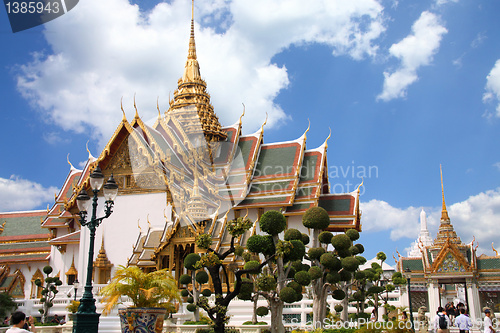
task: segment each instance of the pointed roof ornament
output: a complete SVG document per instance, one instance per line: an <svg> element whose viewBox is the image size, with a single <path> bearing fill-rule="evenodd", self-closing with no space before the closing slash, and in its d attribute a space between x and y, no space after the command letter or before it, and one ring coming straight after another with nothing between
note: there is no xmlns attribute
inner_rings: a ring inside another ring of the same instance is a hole
<svg viewBox="0 0 500 333"><path fill-rule="evenodd" d="M94 159L95 161L95 158L91 153L88 147L89 139L86 143L86 149L89 155L88 159L93 161Z"/></svg>
<svg viewBox="0 0 500 333"><path fill-rule="evenodd" d="M326 149L328 146L328 142L331 137L331 133L332 133L330 126L329 129L329 134L327 138L326 139L324 145L325 143Z"/></svg>
<svg viewBox="0 0 500 333"><path fill-rule="evenodd" d="M440 163L441 186L442 188L442 207L441 220L449 220L448 212L447 211L445 202L444 191L443 178L442 171L442 167Z"/></svg>
<svg viewBox="0 0 500 333"><path fill-rule="evenodd" d="M261 130L262 132L264 127L267 123L268 118L268 114L266 111L266 118L264 122L261 127Z"/></svg>
<svg viewBox="0 0 500 333"><path fill-rule="evenodd" d="M140 219L138 219L138 228L140 232L141 235L142 233L142 229L140 225Z"/></svg>
<svg viewBox="0 0 500 333"><path fill-rule="evenodd" d="M123 114L122 121L122 122L126 122L127 121L124 109L123 108L123 95L121 98L121 110Z"/></svg>
<svg viewBox="0 0 500 333"><path fill-rule="evenodd" d="M246 104L242 103L243 107L243 111L240 117L239 118L239 124L241 127L242 122L242 118L245 114L245 105Z"/></svg>
<svg viewBox="0 0 500 333"><path fill-rule="evenodd" d="M138 119L139 119L138 111L137 108L135 99L136 95L136 93L134 93L134 101L135 117L133 118Z"/></svg>
<svg viewBox="0 0 500 333"><path fill-rule="evenodd" d="M308 117L308 127L304 133L305 138L307 139L307 133L309 132L310 128L310 120Z"/></svg>
<svg viewBox="0 0 500 333"><path fill-rule="evenodd" d="M161 112L159 106L159 95L157 98L157 104L158 116L158 120L162 119L161 118Z"/></svg>
<svg viewBox="0 0 500 333"><path fill-rule="evenodd" d="M70 169L71 171L75 171L77 170L71 163L69 159L70 152L69 154L68 152L67 157L67 161L71 168Z"/></svg>

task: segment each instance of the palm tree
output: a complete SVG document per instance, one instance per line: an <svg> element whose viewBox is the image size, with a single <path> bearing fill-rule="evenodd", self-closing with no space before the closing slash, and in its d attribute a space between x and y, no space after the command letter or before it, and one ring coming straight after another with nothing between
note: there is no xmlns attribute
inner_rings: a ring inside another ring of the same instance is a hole
<svg viewBox="0 0 500 333"><path fill-rule="evenodd" d="M180 296L176 281L168 271L167 269L160 270L148 273L143 272L140 268L133 266L128 267L120 266L115 275L109 284L101 290L100 294L104 296L103 300L106 304L102 314L108 314L121 300L121 296L128 296L132 302L134 308L166 308L168 312L175 312L175 301L180 302Z"/></svg>

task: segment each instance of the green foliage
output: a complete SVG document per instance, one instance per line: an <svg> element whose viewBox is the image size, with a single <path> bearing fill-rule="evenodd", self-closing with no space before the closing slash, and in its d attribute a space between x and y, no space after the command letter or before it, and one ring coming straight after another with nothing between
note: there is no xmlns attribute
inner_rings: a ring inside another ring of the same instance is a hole
<svg viewBox="0 0 500 333"><path fill-rule="evenodd" d="M256 283L257 289L263 291L267 292L271 291L276 290L277 284L277 282L274 276L270 275L265 275L258 278L257 277Z"/></svg>
<svg viewBox="0 0 500 333"><path fill-rule="evenodd" d="M280 295L279 295L281 300L286 303L293 303L297 301L297 297L298 299L297 293L293 288L289 287L285 287L280 291Z"/></svg>
<svg viewBox="0 0 500 333"><path fill-rule="evenodd" d="M252 274L258 274L260 273L260 269L258 269L260 265L261 264L257 261L254 261L252 260L245 263L244 268L246 270L250 270L254 271L249 273Z"/></svg>
<svg viewBox="0 0 500 333"><path fill-rule="evenodd" d="M3 318L2 319L6 316L7 312L11 312L16 309L18 307L16 302L14 301L13 297L6 292L1 292L0 295L0 318Z"/></svg>
<svg viewBox="0 0 500 333"><path fill-rule="evenodd" d="M308 245L310 241L310 239L308 235L304 233L302 233L302 239L301 239L304 245Z"/></svg>
<svg viewBox="0 0 500 333"><path fill-rule="evenodd" d="M285 252L285 260L293 261L300 260L304 257L306 250L305 245L299 240L292 240L290 241L289 241L291 245L291 249L287 252Z"/></svg>
<svg viewBox="0 0 500 333"><path fill-rule="evenodd" d="M341 275L339 273L335 272L328 272L326 276L326 281L329 283L333 284L337 283L341 281Z"/></svg>
<svg viewBox="0 0 500 333"><path fill-rule="evenodd" d="M354 241L358 239L359 239L360 236L358 231L354 229L350 229L345 232L345 234L351 239L349 240Z"/></svg>
<svg viewBox="0 0 500 333"><path fill-rule="evenodd" d="M357 292L356 290L356 292L352 294L352 298L356 301L362 301L364 299L363 294L362 292L358 290Z"/></svg>
<svg viewBox="0 0 500 333"><path fill-rule="evenodd" d="M389 292L391 292L395 290L397 288L392 284L387 284L385 287L385 289Z"/></svg>
<svg viewBox="0 0 500 333"><path fill-rule="evenodd" d="M191 304L194 303L194 298L190 296L189 298L188 296L186 302Z"/></svg>
<svg viewBox="0 0 500 333"><path fill-rule="evenodd" d="M191 303L192 304L188 304L186 307L186 308L189 312L193 312L196 311L197 307L196 305Z"/></svg>
<svg viewBox="0 0 500 333"><path fill-rule="evenodd" d="M261 306L256 309L256 315L260 317L266 316L269 312L269 311L268 307L262 306Z"/></svg>
<svg viewBox="0 0 500 333"><path fill-rule="evenodd" d="M408 282L407 281L402 275L400 272L394 272L392 276L392 281L394 285L404 285Z"/></svg>
<svg viewBox="0 0 500 333"><path fill-rule="evenodd" d="M332 297L337 300L343 300L346 296L346 295L344 291L340 289L337 289L332 292Z"/></svg>
<svg viewBox="0 0 500 333"><path fill-rule="evenodd" d="M259 221L259 225L261 230L266 233L270 235L276 235L283 231L286 227L286 219L282 213L275 210L271 210L264 213L261 217Z"/></svg>
<svg viewBox="0 0 500 333"><path fill-rule="evenodd" d="M353 245L353 246L350 247L349 250L353 255L355 255L359 254L359 250L358 247L357 247Z"/></svg>
<svg viewBox="0 0 500 333"><path fill-rule="evenodd" d="M200 271L195 275L195 279L198 283L203 284L207 283L209 279L208 273L204 271Z"/></svg>
<svg viewBox="0 0 500 333"><path fill-rule="evenodd" d="M175 278L166 269L145 273L139 267L133 266L126 267L120 265L110 283L101 290L100 295L104 297L102 302L106 304L102 314L108 314L115 305L120 301L122 296L128 296L131 300L134 307L161 307L165 308L170 312L175 312L174 301L180 301L179 292Z"/></svg>
<svg viewBox="0 0 500 333"><path fill-rule="evenodd" d="M204 267L210 267L222 264L222 263L218 256L213 252L209 252L201 257L201 258L193 267L196 269L200 269Z"/></svg>
<svg viewBox="0 0 500 333"><path fill-rule="evenodd" d="M241 325L268 325L268 323L266 322L260 321L262 322L253 323L253 321L246 321ZM264 331L263 329L262 332ZM227 333L226 331L225 333Z"/></svg>
<svg viewBox="0 0 500 333"><path fill-rule="evenodd" d="M331 243L337 251L342 250L347 250L351 245L351 239L345 234L337 234L332 238Z"/></svg>
<svg viewBox="0 0 500 333"><path fill-rule="evenodd" d="M310 248L308 251L308 257L312 260L319 259L326 251L325 249L321 247L316 247L318 248Z"/></svg>
<svg viewBox="0 0 500 333"><path fill-rule="evenodd" d="M362 280L366 278L365 272L363 271L356 271L354 275L356 280Z"/></svg>
<svg viewBox="0 0 500 333"><path fill-rule="evenodd" d="M254 287L252 280L251 280L247 278L242 278L242 284L240 289L240 293L238 294L238 298L244 300L250 300Z"/></svg>
<svg viewBox="0 0 500 333"><path fill-rule="evenodd" d="M383 261L384 261L388 258L387 257L385 253L381 251L382 252L378 252L376 256L377 259Z"/></svg>
<svg viewBox="0 0 500 333"><path fill-rule="evenodd" d="M346 257L341 260L341 264L344 269L350 272L354 272L359 266L359 262L356 258L352 257Z"/></svg>
<svg viewBox="0 0 500 333"><path fill-rule="evenodd" d="M360 265L362 265L366 263L367 261L365 257L361 256L357 255L359 256L355 256L355 257L358 261Z"/></svg>
<svg viewBox="0 0 500 333"><path fill-rule="evenodd" d="M266 236L258 235L254 235L250 237L249 237L246 244L247 248L250 252L258 253L262 253L265 252L265 249L267 245L267 241L265 237Z"/></svg>
<svg viewBox="0 0 500 333"><path fill-rule="evenodd" d="M235 248L234 254L237 256L242 256L242 253L243 255L245 249L244 247L240 245L236 245Z"/></svg>
<svg viewBox="0 0 500 333"><path fill-rule="evenodd" d="M330 223L330 219L328 213L324 208L320 207L312 207L307 210L303 216L302 222L305 227L315 229L322 230L328 227Z"/></svg>
<svg viewBox="0 0 500 333"><path fill-rule="evenodd" d="M324 231L320 233L318 237L319 242L325 244L330 244L333 237L333 235L331 232L327 231Z"/></svg>
<svg viewBox="0 0 500 333"><path fill-rule="evenodd" d="M197 236L196 240L196 244L199 248L204 249L209 249L212 243L212 239L211 235L207 234L201 234Z"/></svg>
<svg viewBox="0 0 500 333"><path fill-rule="evenodd" d="M309 273L306 271L300 271L295 274L294 279L297 283L303 286L305 286L309 285L311 281L311 277Z"/></svg>
<svg viewBox="0 0 500 333"><path fill-rule="evenodd" d="M338 304L334 306L334 310L338 313L342 312L343 310L343 306L339 304Z"/></svg>
<svg viewBox="0 0 500 333"><path fill-rule="evenodd" d="M201 258L198 254L194 253L191 253L187 255L184 260L184 267L189 270L195 270L194 266Z"/></svg>
<svg viewBox="0 0 500 333"><path fill-rule="evenodd" d="M338 271L342 266L341 262L336 256L331 253L328 252L321 255L320 260L321 265L330 270Z"/></svg>
<svg viewBox="0 0 500 333"><path fill-rule="evenodd" d="M186 289L182 289L180 292L181 296L184 297L188 297L189 295L189 291Z"/></svg>
<svg viewBox="0 0 500 333"><path fill-rule="evenodd" d="M252 256L250 252L246 251L242 254L242 257L245 262L250 261Z"/></svg>
<svg viewBox="0 0 500 333"><path fill-rule="evenodd" d="M210 289L205 288L205 290L204 288L201 292L202 295L206 297L210 297L212 293Z"/></svg>
<svg viewBox="0 0 500 333"><path fill-rule="evenodd" d="M372 286L368 288L367 293L368 294L378 294L384 291L385 289L384 287L378 286Z"/></svg>
<svg viewBox="0 0 500 333"><path fill-rule="evenodd" d="M346 270L342 270L339 272L341 281L350 281L352 278L352 273Z"/></svg>
<svg viewBox="0 0 500 333"><path fill-rule="evenodd" d="M53 270L53 268L49 265L48 265L43 268L43 272L47 275L51 274Z"/></svg>
<svg viewBox="0 0 500 333"><path fill-rule="evenodd" d="M243 234L253 226L253 222L251 220L243 218L244 217L238 217L237 219L229 221L228 226L227 224L227 229L230 235L234 237L237 237Z"/></svg>
<svg viewBox="0 0 500 333"><path fill-rule="evenodd" d="M364 246L361 244L355 244L354 247L355 245L358 249L358 254L362 254L364 251Z"/></svg>
<svg viewBox="0 0 500 333"><path fill-rule="evenodd" d="M187 285L192 283L192 280L191 275L187 274L182 274L179 279L179 283L183 285Z"/></svg>
<svg viewBox="0 0 500 333"><path fill-rule="evenodd" d="M323 273L320 267L316 266L311 266L313 267L310 267L309 271L308 271L311 278L311 280L315 280L322 277L323 275Z"/></svg>
<svg viewBox="0 0 500 333"><path fill-rule="evenodd" d="M299 230L292 228L285 230L284 239L286 241L294 240L298 240L302 241L302 234Z"/></svg>
<svg viewBox="0 0 500 333"><path fill-rule="evenodd" d="M350 249L339 249L341 250L337 250L337 253L340 258L343 258L352 256L352 253L348 250Z"/></svg>

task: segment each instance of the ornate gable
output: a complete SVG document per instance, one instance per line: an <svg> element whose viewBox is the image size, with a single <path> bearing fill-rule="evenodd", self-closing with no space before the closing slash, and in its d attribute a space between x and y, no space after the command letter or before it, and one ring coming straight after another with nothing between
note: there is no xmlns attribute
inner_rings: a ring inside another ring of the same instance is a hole
<svg viewBox="0 0 500 333"><path fill-rule="evenodd" d="M431 267L431 272L434 273L448 274L450 273L454 274L468 272L472 272L471 266L456 245L449 240L447 240L443 247L437 256Z"/></svg>

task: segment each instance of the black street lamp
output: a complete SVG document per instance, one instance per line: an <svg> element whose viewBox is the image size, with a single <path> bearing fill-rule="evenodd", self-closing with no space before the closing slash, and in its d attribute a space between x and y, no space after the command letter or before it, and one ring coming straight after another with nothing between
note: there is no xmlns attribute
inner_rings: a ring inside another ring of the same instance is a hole
<svg viewBox="0 0 500 333"><path fill-rule="evenodd" d="M409 312L411 325L411 329L414 333L415 332L414 325L414 321L412 309L411 298L411 271L408 267L405 269L405 273L408 284L408 294L409 308Z"/></svg>
<svg viewBox="0 0 500 333"><path fill-rule="evenodd" d="M76 302L77 298L77 292L79 285L78 279L77 281L76 279L73 283L74 291L74 299Z"/></svg>
<svg viewBox="0 0 500 333"><path fill-rule="evenodd" d="M90 176L90 184L93 193L92 208L92 213L90 221L86 221L88 206L90 202L90 198L85 189L81 190L76 199L79 211L81 226L88 226L90 233L90 238L86 284L84 288L84 292L74 320L73 333L77 333L98 332L99 318L100 314L96 313L95 301L92 291L92 278L94 249L95 233L96 229L104 219L111 215L114 201L118 192L118 186L111 175L106 184L103 186L104 180L104 176L98 164ZM102 186L104 187L103 192L105 199L105 216L98 218L96 216L98 202L98 194Z"/></svg>

